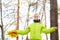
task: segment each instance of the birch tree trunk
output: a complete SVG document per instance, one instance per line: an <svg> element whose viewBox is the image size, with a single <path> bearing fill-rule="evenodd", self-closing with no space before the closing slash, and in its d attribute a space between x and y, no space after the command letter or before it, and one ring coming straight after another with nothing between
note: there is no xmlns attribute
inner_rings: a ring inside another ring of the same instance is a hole
<svg viewBox="0 0 60 40"><path fill-rule="evenodd" d="M2 5L1 0L0 1L0 12L1 16L0 14L1 18L1 25L0 26L1 30L1 34L2 40L4 40L4 34L3 25L2 14Z"/></svg>
<svg viewBox="0 0 60 40"><path fill-rule="evenodd" d="M17 26L16 28L18 31L19 27L19 12L20 4L20 0L18 0L18 4L17 13ZM18 38L18 36L16 40L20 39Z"/></svg>

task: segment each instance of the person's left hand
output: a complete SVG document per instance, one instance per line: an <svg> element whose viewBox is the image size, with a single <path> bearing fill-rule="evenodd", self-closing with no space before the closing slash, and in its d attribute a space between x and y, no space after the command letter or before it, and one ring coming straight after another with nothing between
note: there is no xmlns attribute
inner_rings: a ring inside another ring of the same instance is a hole
<svg viewBox="0 0 60 40"><path fill-rule="evenodd" d="M55 27L53 28L57 29L59 28Z"/></svg>
<svg viewBox="0 0 60 40"><path fill-rule="evenodd" d="M58 28L57 27L53 27L54 29L55 32Z"/></svg>

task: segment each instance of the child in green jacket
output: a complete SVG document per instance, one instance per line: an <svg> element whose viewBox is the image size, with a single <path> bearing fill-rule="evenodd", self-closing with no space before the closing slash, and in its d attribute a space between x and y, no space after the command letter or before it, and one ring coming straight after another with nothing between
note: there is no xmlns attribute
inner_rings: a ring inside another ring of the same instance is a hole
<svg viewBox="0 0 60 40"><path fill-rule="evenodd" d="M12 31L13 33L16 32L14 33L24 35L29 33L30 31L30 40L42 40L42 33L45 33L46 34L54 32L56 29L56 27L54 27L47 29L44 24L40 23L39 15L36 13L34 16L34 22L28 26L25 30L18 30Z"/></svg>

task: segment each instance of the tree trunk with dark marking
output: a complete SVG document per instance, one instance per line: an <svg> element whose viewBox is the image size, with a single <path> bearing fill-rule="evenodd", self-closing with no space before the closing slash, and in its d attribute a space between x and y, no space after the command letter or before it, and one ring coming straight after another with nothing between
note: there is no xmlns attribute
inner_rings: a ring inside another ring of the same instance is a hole
<svg viewBox="0 0 60 40"><path fill-rule="evenodd" d="M50 23L51 27L57 27L58 28L58 15L57 4L57 0L50 0L50 19L51 25ZM51 32L50 39L53 40L58 40L58 29L54 32L52 34Z"/></svg>

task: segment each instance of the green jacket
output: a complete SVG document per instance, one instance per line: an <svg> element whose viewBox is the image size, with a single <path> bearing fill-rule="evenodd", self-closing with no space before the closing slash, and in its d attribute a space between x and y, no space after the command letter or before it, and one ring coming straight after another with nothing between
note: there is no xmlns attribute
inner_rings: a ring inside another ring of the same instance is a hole
<svg viewBox="0 0 60 40"><path fill-rule="evenodd" d="M32 23L32 24L28 26L25 30L16 30L17 33L23 35L28 34L30 31L30 39L37 39L42 40L42 35L40 34L44 33L47 34L52 32L55 31L55 28L53 27L49 29L46 28L45 25L44 25L41 23Z"/></svg>

